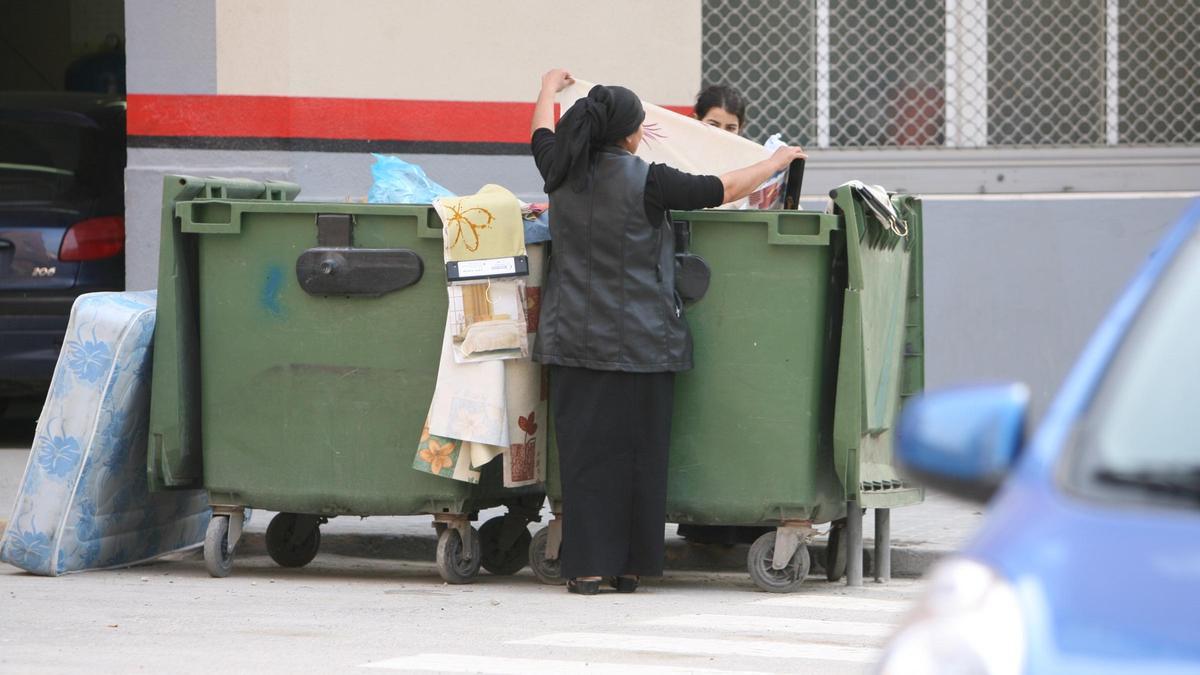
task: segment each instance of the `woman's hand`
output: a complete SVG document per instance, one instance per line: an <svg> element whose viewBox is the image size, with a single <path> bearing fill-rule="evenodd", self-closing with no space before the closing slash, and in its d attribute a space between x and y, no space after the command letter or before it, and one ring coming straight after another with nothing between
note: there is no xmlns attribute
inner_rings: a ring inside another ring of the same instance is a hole
<svg viewBox="0 0 1200 675"><path fill-rule="evenodd" d="M777 149L769 159L776 172L785 169L796 159L806 159L807 155L800 146L784 146Z"/></svg>
<svg viewBox="0 0 1200 675"><path fill-rule="evenodd" d="M768 158L747 167L730 172L720 176L724 188L723 203L733 202L750 194L774 174L787 168L793 160L807 158L803 149L797 146L785 146L779 148Z"/></svg>
<svg viewBox="0 0 1200 675"><path fill-rule="evenodd" d="M543 75L542 80L542 91L550 90L555 93L561 92L564 89L576 82L567 70L561 69L552 69Z"/></svg>
<svg viewBox="0 0 1200 675"><path fill-rule="evenodd" d="M535 104L534 112L531 122L531 133L540 128L554 130L554 107L556 94L575 82L568 71L561 69L553 69L542 75L541 90Z"/></svg>

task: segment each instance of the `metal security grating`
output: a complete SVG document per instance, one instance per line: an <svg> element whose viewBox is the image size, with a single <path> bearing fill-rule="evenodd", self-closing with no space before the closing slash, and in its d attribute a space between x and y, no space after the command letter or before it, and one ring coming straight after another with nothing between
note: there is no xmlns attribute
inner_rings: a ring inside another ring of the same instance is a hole
<svg viewBox="0 0 1200 675"><path fill-rule="evenodd" d="M1164 2L1122 2L1119 9L1119 38L1118 59L1119 97L1117 116L1119 120L1119 142L1125 144L1200 144L1200 0L1175 0Z"/></svg>
<svg viewBox="0 0 1200 675"><path fill-rule="evenodd" d="M747 124L743 134L760 142L773 133L782 133L786 142L808 145L815 139L815 58L814 7L812 2L784 2L768 0L704 0L703 9L702 85L731 85L748 100Z"/></svg>
<svg viewBox="0 0 1200 675"><path fill-rule="evenodd" d="M988 3L987 15L987 139L988 145L1096 145L1105 143L1106 91L1105 51L1106 29L1104 0L1059 0L1043 3L1009 1Z"/></svg>
<svg viewBox="0 0 1200 675"><path fill-rule="evenodd" d="M1067 147L1200 144L1200 0L1048 0L1036 3L1017 0L703 0L703 83L732 85L751 102L746 135L758 141L779 130L788 141L823 147L860 148L935 147Z"/></svg>
<svg viewBox="0 0 1200 675"><path fill-rule="evenodd" d="M831 144L837 146L919 146L944 144L945 38L944 0L833 0L830 4L829 128Z"/></svg>

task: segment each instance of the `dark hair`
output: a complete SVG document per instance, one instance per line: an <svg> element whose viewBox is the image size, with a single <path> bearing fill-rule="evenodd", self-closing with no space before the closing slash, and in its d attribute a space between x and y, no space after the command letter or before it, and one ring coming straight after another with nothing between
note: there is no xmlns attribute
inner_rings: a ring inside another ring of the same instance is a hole
<svg viewBox="0 0 1200 675"><path fill-rule="evenodd" d="M721 108L736 116L741 126L745 126L746 108L746 103L740 94L732 88L724 85L712 85L705 88L698 94L694 108L695 115L699 120L713 108Z"/></svg>

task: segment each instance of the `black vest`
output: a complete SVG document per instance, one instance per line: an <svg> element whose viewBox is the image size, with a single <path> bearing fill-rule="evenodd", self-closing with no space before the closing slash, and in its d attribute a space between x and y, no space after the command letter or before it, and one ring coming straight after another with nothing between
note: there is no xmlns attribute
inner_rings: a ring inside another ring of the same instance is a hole
<svg viewBox="0 0 1200 675"><path fill-rule="evenodd" d="M675 293L674 238L669 221L651 224L646 217L644 195L649 166L645 161L619 148L605 148L594 156L589 189L577 193L568 180L550 194L551 250L533 359L546 364L635 372L683 371L692 368L692 340L683 312L683 303Z"/></svg>

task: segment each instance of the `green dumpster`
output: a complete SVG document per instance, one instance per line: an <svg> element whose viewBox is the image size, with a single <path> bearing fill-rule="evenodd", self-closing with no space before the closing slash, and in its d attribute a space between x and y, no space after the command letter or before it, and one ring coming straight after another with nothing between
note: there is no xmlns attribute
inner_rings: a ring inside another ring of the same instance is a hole
<svg viewBox="0 0 1200 675"><path fill-rule="evenodd" d="M776 526L751 546L746 564L757 586L769 591L791 591L803 581L811 562L805 545L818 523L833 523L825 566L831 581L846 571L849 583L861 583L861 556L845 553L861 548L861 509L876 508L876 577L888 577L888 509L922 502L924 492L898 475L891 451L892 430L901 404L923 387L923 337L920 199L897 195L891 202L909 229L888 228L857 200L851 187L834 190L835 213L715 210L672 213L677 231L690 231L690 248L708 261L714 271L707 296L687 311L695 346L695 369L677 378L667 503L668 520L680 524ZM533 537L530 564L543 581L556 584L561 505L556 446L551 442L547 490L556 519Z"/></svg>
<svg viewBox="0 0 1200 675"><path fill-rule="evenodd" d="M540 488L503 489L499 468L487 465L478 486L417 472L410 467L435 385L447 306L440 221L430 206L295 202L298 186L284 183L168 176L164 182L158 316L155 343L148 473L156 489L204 487L215 510L205 545L206 564L215 576L228 575L245 507L280 511L267 530L268 553L285 567L305 565L318 551L321 524L333 516L432 514L439 532L438 570L447 581L459 583L473 579L481 564L494 573L512 574L525 564L529 543L528 522L535 520L545 496ZM507 505L510 513L475 530L468 522L480 508Z"/></svg>

